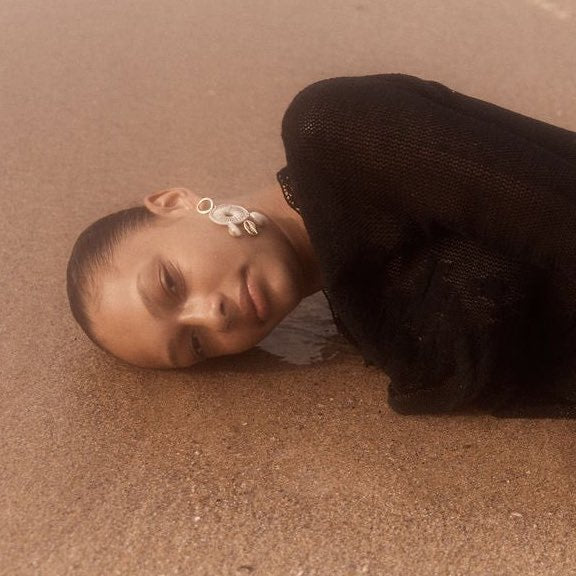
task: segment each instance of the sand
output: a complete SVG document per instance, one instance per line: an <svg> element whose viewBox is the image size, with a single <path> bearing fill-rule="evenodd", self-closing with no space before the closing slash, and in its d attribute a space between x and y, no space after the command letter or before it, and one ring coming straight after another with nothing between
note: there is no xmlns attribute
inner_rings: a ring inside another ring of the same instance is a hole
<svg viewBox="0 0 576 576"><path fill-rule="evenodd" d="M127 367L94 348L70 318L63 278L69 251L79 231L96 217L135 203L148 192L171 186L187 186L217 198L272 185L284 159L279 127L285 108L299 89L321 78L399 71L439 81L460 91L576 131L574 55L576 48L576 6L569 0L404 1L190 0L135 1L5 0L0 3L0 263L0 575L50 575L228 576L567 575L576 572L575 421L559 418L501 418L480 414L406 417L393 413L387 406L387 375L367 367L351 349L327 344L330 353L306 363L284 361L266 349L218 360L194 371L154 372Z"/></svg>

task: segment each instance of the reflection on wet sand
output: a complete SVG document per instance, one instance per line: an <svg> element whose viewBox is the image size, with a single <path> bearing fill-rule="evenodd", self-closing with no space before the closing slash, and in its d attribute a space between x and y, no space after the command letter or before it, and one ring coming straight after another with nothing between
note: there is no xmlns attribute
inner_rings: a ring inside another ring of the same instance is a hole
<svg viewBox="0 0 576 576"><path fill-rule="evenodd" d="M354 347L337 331L327 302L323 294L320 292L303 300L297 308L266 338L257 347L291 364L301 365L310 364L329 359L343 353L352 354L357 353Z"/></svg>

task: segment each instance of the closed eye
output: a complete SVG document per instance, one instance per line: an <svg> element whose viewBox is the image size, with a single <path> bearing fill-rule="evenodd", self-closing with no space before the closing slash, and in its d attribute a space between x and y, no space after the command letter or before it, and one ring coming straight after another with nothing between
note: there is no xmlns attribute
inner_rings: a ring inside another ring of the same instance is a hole
<svg viewBox="0 0 576 576"><path fill-rule="evenodd" d="M163 293L174 303L178 305L186 300L188 293L188 287L180 270L175 265L168 261L165 263L160 263L158 275L160 287Z"/></svg>
<svg viewBox="0 0 576 576"><path fill-rule="evenodd" d="M171 297L178 296L179 289L178 284L171 272L170 273L166 266L162 265L160 268L160 283L164 292Z"/></svg>

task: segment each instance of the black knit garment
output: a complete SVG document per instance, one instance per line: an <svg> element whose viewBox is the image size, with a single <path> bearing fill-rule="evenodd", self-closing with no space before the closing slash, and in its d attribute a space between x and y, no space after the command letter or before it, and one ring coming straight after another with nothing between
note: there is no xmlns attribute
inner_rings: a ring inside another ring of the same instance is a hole
<svg viewBox="0 0 576 576"><path fill-rule="evenodd" d="M498 411L511 406L549 405L574 407L576 398L576 133L545 123L459 93L437 83L398 73L323 79L304 88L291 102L281 123L287 165L276 175L288 202L301 214L322 267L323 285L338 327L359 349L367 364L382 368L390 378L388 401L393 410L404 414L449 412L469 407Z"/></svg>

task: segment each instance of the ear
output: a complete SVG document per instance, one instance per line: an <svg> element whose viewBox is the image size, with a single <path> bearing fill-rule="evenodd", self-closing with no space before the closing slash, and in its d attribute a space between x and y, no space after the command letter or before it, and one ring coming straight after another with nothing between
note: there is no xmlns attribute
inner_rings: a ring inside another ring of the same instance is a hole
<svg viewBox="0 0 576 576"><path fill-rule="evenodd" d="M187 211L194 208L200 197L191 191L185 188L170 188L150 194L144 198L144 205L152 212L161 216L181 216L183 211Z"/></svg>

